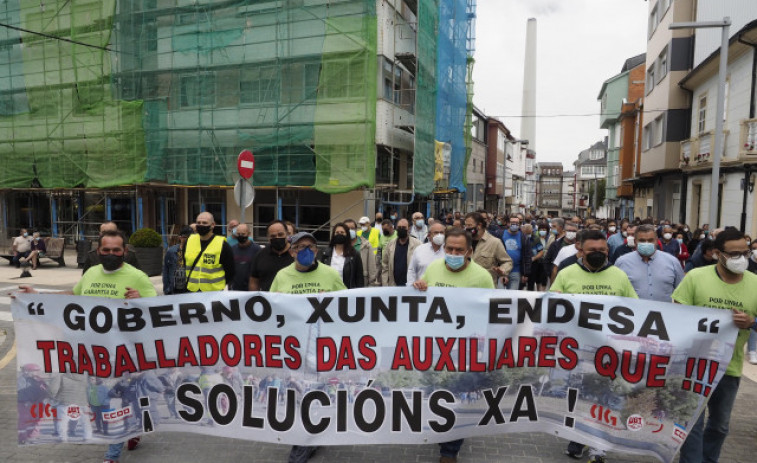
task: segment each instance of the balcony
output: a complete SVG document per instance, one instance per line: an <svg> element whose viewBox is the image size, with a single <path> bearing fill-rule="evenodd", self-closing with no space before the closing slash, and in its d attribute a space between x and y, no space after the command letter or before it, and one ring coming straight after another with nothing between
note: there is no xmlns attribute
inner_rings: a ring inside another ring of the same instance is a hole
<svg viewBox="0 0 757 463"><path fill-rule="evenodd" d="M749 119L747 120L743 120L740 125L740 139L739 160L753 160L757 159L757 119Z"/></svg>
<svg viewBox="0 0 757 463"><path fill-rule="evenodd" d="M710 131L701 134L697 137L682 141L680 145L679 167L683 169L690 168L706 167L711 165L714 146L714 131ZM724 130L723 134L724 138L724 147L727 146L728 131ZM723 154L723 162L728 161L727 152ZM732 156L729 161L734 161ZM754 154L757 155L757 150Z"/></svg>

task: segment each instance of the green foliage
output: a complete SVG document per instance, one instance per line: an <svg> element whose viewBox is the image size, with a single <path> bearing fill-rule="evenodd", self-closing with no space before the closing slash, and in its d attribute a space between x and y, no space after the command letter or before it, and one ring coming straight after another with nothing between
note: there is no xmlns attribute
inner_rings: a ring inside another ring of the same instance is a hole
<svg viewBox="0 0 757 463"><path fill-rule="evenodd" d="M128 243L135 247L146 248L156 248L162 246L162 238L156 231L150 228L143 228L138 230L133 234L131 236Z"/></svg>

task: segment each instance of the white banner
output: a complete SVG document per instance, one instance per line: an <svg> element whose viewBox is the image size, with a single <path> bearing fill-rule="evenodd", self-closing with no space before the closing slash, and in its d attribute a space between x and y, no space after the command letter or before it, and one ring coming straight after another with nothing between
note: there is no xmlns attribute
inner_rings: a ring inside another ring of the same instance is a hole
<svg viewBox="0 0 757 463"><path fill-rule="evenodd" d="M654 456L670 462L730 362L737 331L729 311L612 297L496 290L435 288L423 293L410 288L368 288L315 295L291 295L251 292L222 292L124 300L53 295L18 294L12 305L18 347L19 441L26 444L59 442L61 432L69 432L68 442L118 442L147 431L183 431L286 444L320 445L442 442L475 435L514 432L546 432L603 449Z"/></svg>

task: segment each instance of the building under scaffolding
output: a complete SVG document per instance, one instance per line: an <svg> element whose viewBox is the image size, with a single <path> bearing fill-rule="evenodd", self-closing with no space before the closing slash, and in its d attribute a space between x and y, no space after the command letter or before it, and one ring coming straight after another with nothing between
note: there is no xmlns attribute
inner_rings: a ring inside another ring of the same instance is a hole
<svg viewBox="0 0 757 463"><path fill-rule="evenodd" d="M465 166L471 143L463 128L470 115L470 62L475 0L129 0L56 1L6 0L0 8L0 74L0 191L2 195L2 237L8 239L24 226L71 240L96 235L96 225L112 219L127 233L147 225L167 236L202 210L213 212L219 224L239 215L230 188L238 178L235 159L243 148L254 151L256 198L252 216L258 238L266 222L279 217L326 237L329 221L370 214L378 207L392 204L423 208L438 190L465 192ZM435 139L451 145L447 180L433 181L440 168L434 154Z"/></svg>

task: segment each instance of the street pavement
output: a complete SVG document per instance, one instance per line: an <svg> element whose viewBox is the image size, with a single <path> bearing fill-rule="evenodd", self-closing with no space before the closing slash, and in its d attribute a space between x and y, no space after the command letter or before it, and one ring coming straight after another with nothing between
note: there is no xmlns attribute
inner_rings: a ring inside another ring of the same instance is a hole
<svg viewBox="0 0 757 463"><path fill-rule="evenodd" d="M2 263L0 267L0 461L30 463L97 462L102 461L105 445L52 444L21 447L17 446L16 369L14 334L8 293L21 284L29 284L43 291L71 289L81 276L81 271L70 265L62 269L49 263L34 271L32 278L19 278L20 270ZM276 463L287 462L289 446L260 443L183 433L158 433L144 437L140 446L132 452L124 451L121 462L159 463L202 462L211 461L215 463L234 462ZM467 438L457 461L463 463L494 462L563 463L574 461L563 455L566 441L549 434L539 433L521 433L472 438ZM757 367L747 363L731 421L731 430L724 446L720 461L730 463L754 463L757 459ZM429 444L412 446L389 445L361 446L347 445L321 448L310 461L314 463L339 462L384 462L401 463L410 462L429 463L438 461L438 446ZM607 462L645 463L657 462L654 458L620 454L611 452ZM153 277L152 280L160 292L162 285L160 277Z"/></svg>

